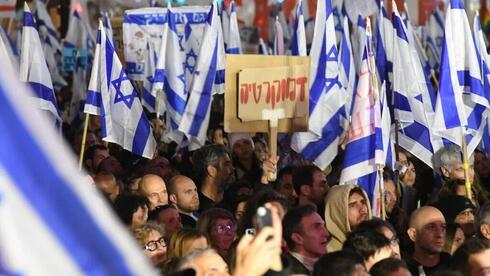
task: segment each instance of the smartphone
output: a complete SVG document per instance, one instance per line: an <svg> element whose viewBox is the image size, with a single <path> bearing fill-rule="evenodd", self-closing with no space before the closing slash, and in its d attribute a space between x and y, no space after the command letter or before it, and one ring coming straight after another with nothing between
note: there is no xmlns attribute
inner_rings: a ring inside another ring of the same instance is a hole
<svg viewBox="0 0 490 276"><path fill-rule="evenodd" d="M257 230L259 231L263 228L267 226L272 226L272 214L270 209L260 206L257 210L256 213L257 226Z"/></svg>

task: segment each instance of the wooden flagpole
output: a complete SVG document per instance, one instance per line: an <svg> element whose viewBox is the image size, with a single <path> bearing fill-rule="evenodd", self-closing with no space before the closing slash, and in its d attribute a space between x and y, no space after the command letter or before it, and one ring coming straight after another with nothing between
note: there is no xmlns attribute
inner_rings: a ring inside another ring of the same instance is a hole
<svg viewBox="0 0 490 276"><path fill-rule="evenodd" d="M81 147L80 151L79 168L81 170L82 170L83 164L84 152L85 150L86 140L88 128L90 114L89 113L85 113L84 127L82 137Z"/></svg>

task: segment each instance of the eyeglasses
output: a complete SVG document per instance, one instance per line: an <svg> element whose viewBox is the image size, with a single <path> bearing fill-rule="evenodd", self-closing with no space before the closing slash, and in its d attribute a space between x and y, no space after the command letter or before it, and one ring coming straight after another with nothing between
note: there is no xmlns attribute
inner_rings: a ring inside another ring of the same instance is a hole
<svg viewBox="0 0 490 276"><path fill-rule="evenodd" d="M155 251L158 247L158 243L159 244L164 248L167 246L166 242L164 238L165 237L160 237L159 239L154 241L150 241L145 245L144 250L151 252Z"/></svg>
<svg viewBox="0 0 490 276"><path fill-rule="evenodd" d="M399 244L399 238L395 235L389 240L391 245L394 246L395 246Z"/></svg>
<svg viewBox="0 0 490 276"><path fill-rule="evenodd" d="M233 233L236 229L236 225L232 224L227 224L229 225L220 225L216 226L214 230L219 234L222 234L226 232L233 231Z"/></svg>

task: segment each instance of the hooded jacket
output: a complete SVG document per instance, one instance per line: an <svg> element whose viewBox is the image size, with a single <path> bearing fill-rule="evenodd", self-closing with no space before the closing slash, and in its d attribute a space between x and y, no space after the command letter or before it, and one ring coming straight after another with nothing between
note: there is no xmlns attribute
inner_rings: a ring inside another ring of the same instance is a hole
<svg viewBox="0 0 490 276"><path fill-rule="evenodd" d="M344 185L338 185L331 188L326 197L325 218L326 226L332 238L328 244L327 249L329 253L341 250L343 244L346 239L347 233L351 232L351 230L348 218L348 202L350 191L360 186L352 184L346 184ZM368 219L372 218L370 203L365 191L361 188L364 197L366 201L368 212Z"/></svg>

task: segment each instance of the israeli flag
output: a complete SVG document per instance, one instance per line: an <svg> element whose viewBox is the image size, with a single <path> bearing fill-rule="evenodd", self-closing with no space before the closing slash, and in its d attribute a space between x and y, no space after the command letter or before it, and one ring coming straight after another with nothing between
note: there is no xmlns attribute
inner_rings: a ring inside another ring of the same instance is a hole
<svg viewBox="0 0 490 276"><path fill-rule="evenodd" d="M24 24L22 34L22 49L20 61L20 80L24 82L29 83L34 93L33 95L36 99L37 105L40 109L48 111L57 124L61 123L56 97L54 93L51 77L47 65L42 48L36 24L28 6L25 2L24 7Z"/></svg>
<svg viewBox="0 0 490 276"><path fill-rule="evenodd" d="M154 155L156 147L156 142L153 136L151 127L146 117L136 91L128 78L116 53L112 45L107 39L104 29L102 27L100 39L99 68L101 101L100 112L102 125L101 127L103 140L109 142L119 144L125 149L141 156L151 159Z"/></svg>
<svg viewBox="0 0 490 276"><path fill-rule="evenodd" d="M399 142L400 146L421 160L429 166L433 168L433 154L443 146L442 141L431 133L430 128L434 115L434 105L435 99L430 82L424 76L424 72L422 65L414 47L409 41L406 27L394 4L394 11L392 16L393 24L395 31L394 44L393 69L394 113L400 125L399 136Z"/></svg>
<svg viewBox="0 0 490 276"><path fill-rule="evenodd" d="M147 41L147 50L144 67L144 74L145 78L143 80L143 88L141 98L142 105L151 113L156 113L156 102L157 100L155 92L154 94L152 89L154 84L155 76L156 65L157 59L155 51L151 41ZM164 110L164 106L160 105L160 109L159 114L163 114Z"/></svg>
<svg viewBox="0 0 490 276"><path fill-rule="evenodd" d="M193 81L190 89L190 93L181 122L178 129L186 136L190 143L189 150L194 150L205 145L207 128L209 124L210 110L213 94L213 86L216 75L217 77L218 66L219 44L222 42L220 21L217 12L217 6L214 0L208 16L208 25L205 31L195 71L193 75Z"/></svg>
<svg viewBox="0 0 490 276"><path fill-rule="evenodd" d="M0 112L0 143L3 147L0 153L0 216L2 223L0 230L0 274L7 275L158 275L126 229L115 216L106 200L102 197L79 170L72 152L66 144L59 140L59 134L52 130L45 114L30 105L31 93L16 80L16 75L7 62L2 69L0 76L0 101L2 105ZM8 58L0 50L0 61Z"/></svg>
<svg viewBox="0 0 490 276"><path fill-rule="evenodd" d="M225 50L227 53L228 45L230 42L230 14L227 12L226 5L225 1L222 1L218 13L221 19L222 28L223 32L223 37Z"/></svg>
<svg viewBox="0 0 490 276"><path fill-rule="evenodd" d="M352 121L347 136L345 151L343 168L341 174L340 183L356 183L365 189L372 203L373 197L376 190L376 177L379 166L384 166L386 160L384 156L380 102L380 97L376 82L374 81L375 77L374 53L370 41L372 38L370 31L371 29L369 19L367 19L366 37L367 41L361 64L358 86L354 99L354 103L352 115Z"/></svg>
<svg viewBox="0 0 490 276"><path fill-rule="evenodd" d="M440 73L439 88L436 105L436 116L433 125L434 133L460 146L461 146L464 134L469 144L472 139L478 139L478 133L482 122L486 115L486 110L489 106L488 100L483 85L478 55L466 14L462 1L458 0L451 0L446 14L445 29L445 37L443 43ZM472 153L469 148L468 155Z"/></svg>
<svg viewBox="0 0 490 276"><path fill-rule="evenodd" d="M61 73L62 52L63 50L60 38L58 33L54 25L48 12L45 4L42 1L38 0L36 2L36 12L39 23L39 34L49 71L51 75L52 80L54 89L58 91L65 86L69 85L62 76Z"/></svg>
<svg viewBox="0 0 490 276"><path fill-rule="evenodd" d="M236 6L234 1L232 1L230 6L229 25L228 29L229 33L227 34L228 40L226 43L226 53L229 54L240 54L242 53L240 36L239 30L236 10ZM223 13L226 13L226 10L223 10Z"/></svg>
<svg viewBox="0 0 490 276"><path fill-rule="evenodd" d="M343 114L343 125L344 131L347 131L350 119L354 93L357 83L357 78L352 49L350 41L350 35L348 22L348 18L344 16L343 25L343 29L341 42L340 46L339 57L339 80L342 85L344 91L345 101L345 114Z"/></svg>
<svg viewBox="0 0 490 276"><path fill-rule="evenodd" d="M7 60L9 60L11 65L15 68L18 68L19 64L19 60L16 51L14 44L12 43L11 42L7 34L3 28L4 27L0 26L0 52L3 52L5 57L7 57L6 61Z"/></svg>
<svg viewBox="0 0 490 276"><path fill-rule="evenodd" d="M103 14L103 24L107 37L107 38L117 51L117 50L114 39L114 34L110 20L109 14L107 12Z"/></svg>
<svg viewBox="0 0 490 276"><path fill-rule="evenodd" d="M331 2L330 0L318 0L315 29L315 33L310 54L310 86L309 119L309 128L308 132L296 133L292 136L291 146L295 151L299 153L322 169L324 169L330 164L337 154L339 143L339 138L343 130L340 120L341 114L345 114L344 106L345 102L344 92L342 88L342 84L339 80L339 73L338 54L336 44L334 21Z"/></svg>
<svg viewBox="0 0 490 276"><path fill-rule="evenodd" d="M216 25L219 27L215 27L214 31L217 32L218 41L217 48L217 66L214 79L214 84L212 90L214 94L224 94L225 68L225 63L226 65L225 56L226 55L224 41L223 30L220 25ZM203 47L201 47L199 52L199 56L201 55ZM209 29L211 25L206 25L207 29ZM217 20L219 22L219 15ZM208 49L204 51L210 51ZM195 74L192 75L195 76ZM203 39L204 41L204 36Z"/></svg>
<svg viewBox="0 0 490 276"><path fill-rule="evenodd" d="M265 55L269 55L269 48L266 44L262 38L259 38L259 45L258 54Z"/></svg>
<svg viewBox="0 0 490 276"><path fill-rule="evenodd" d="M388 16L382 0L380 4L380 9L378 17L378 22L376 30L377 45L376 50L376 62L379 79L379 84L386 82L387 99L389 107L392 107L393 103L393 59L394 51L393 47L394 43L394 32L393 25Z"/></svg>
<svg viewBox="0 0 490 276"><path fill-rule="evenodd" d="M178 144L182 143L183 133L178 130L180 124L185 110L188 95L187 90L183 62L179 53L179 39L175 19L175 15L170 8L167 11L167 21L165 38L161 45L160 52L158 60L157 71L165 70L163 74L159 73L160 75L164 75L163 86L164 98L166 114L166 127L163 139L167 142L174 141ZM154 92L158 93L154 86ZM161 81L159 76L159 82Z"/></svg>
<svg viewBox="0 0 490 276"><path fill-rule="evenodd" d="M294 28L292 36L291 45L291 54L294 56L307 56L306 44L305 21L304 23L303 1L299 0L297 4L296 10L296 14L294 24Z"/></svg>
<svg viewBox="0 0 490 276"><path fill-rule="evenodd" d="M92 67L92 69L84 107L84 112L93 115L100 116L101 114L102 101L101 88L103 81L100 75L100 68L102 59L100 55L101 55L101 46L102 36L106 34L102 32L103 27L102 22L99 22L99 26L97 34L97 39Z"/></svg>
<svg viewBox="0 0 490 276"><path fill-rule="evenodd" d="M437 7L432 13L429 18L425 27L426 39L425 43L426 43L428 57L431 66L433 70L438 70L440 66L441 56L441 52L444 35L444 17L442 12Z"/></svg>

